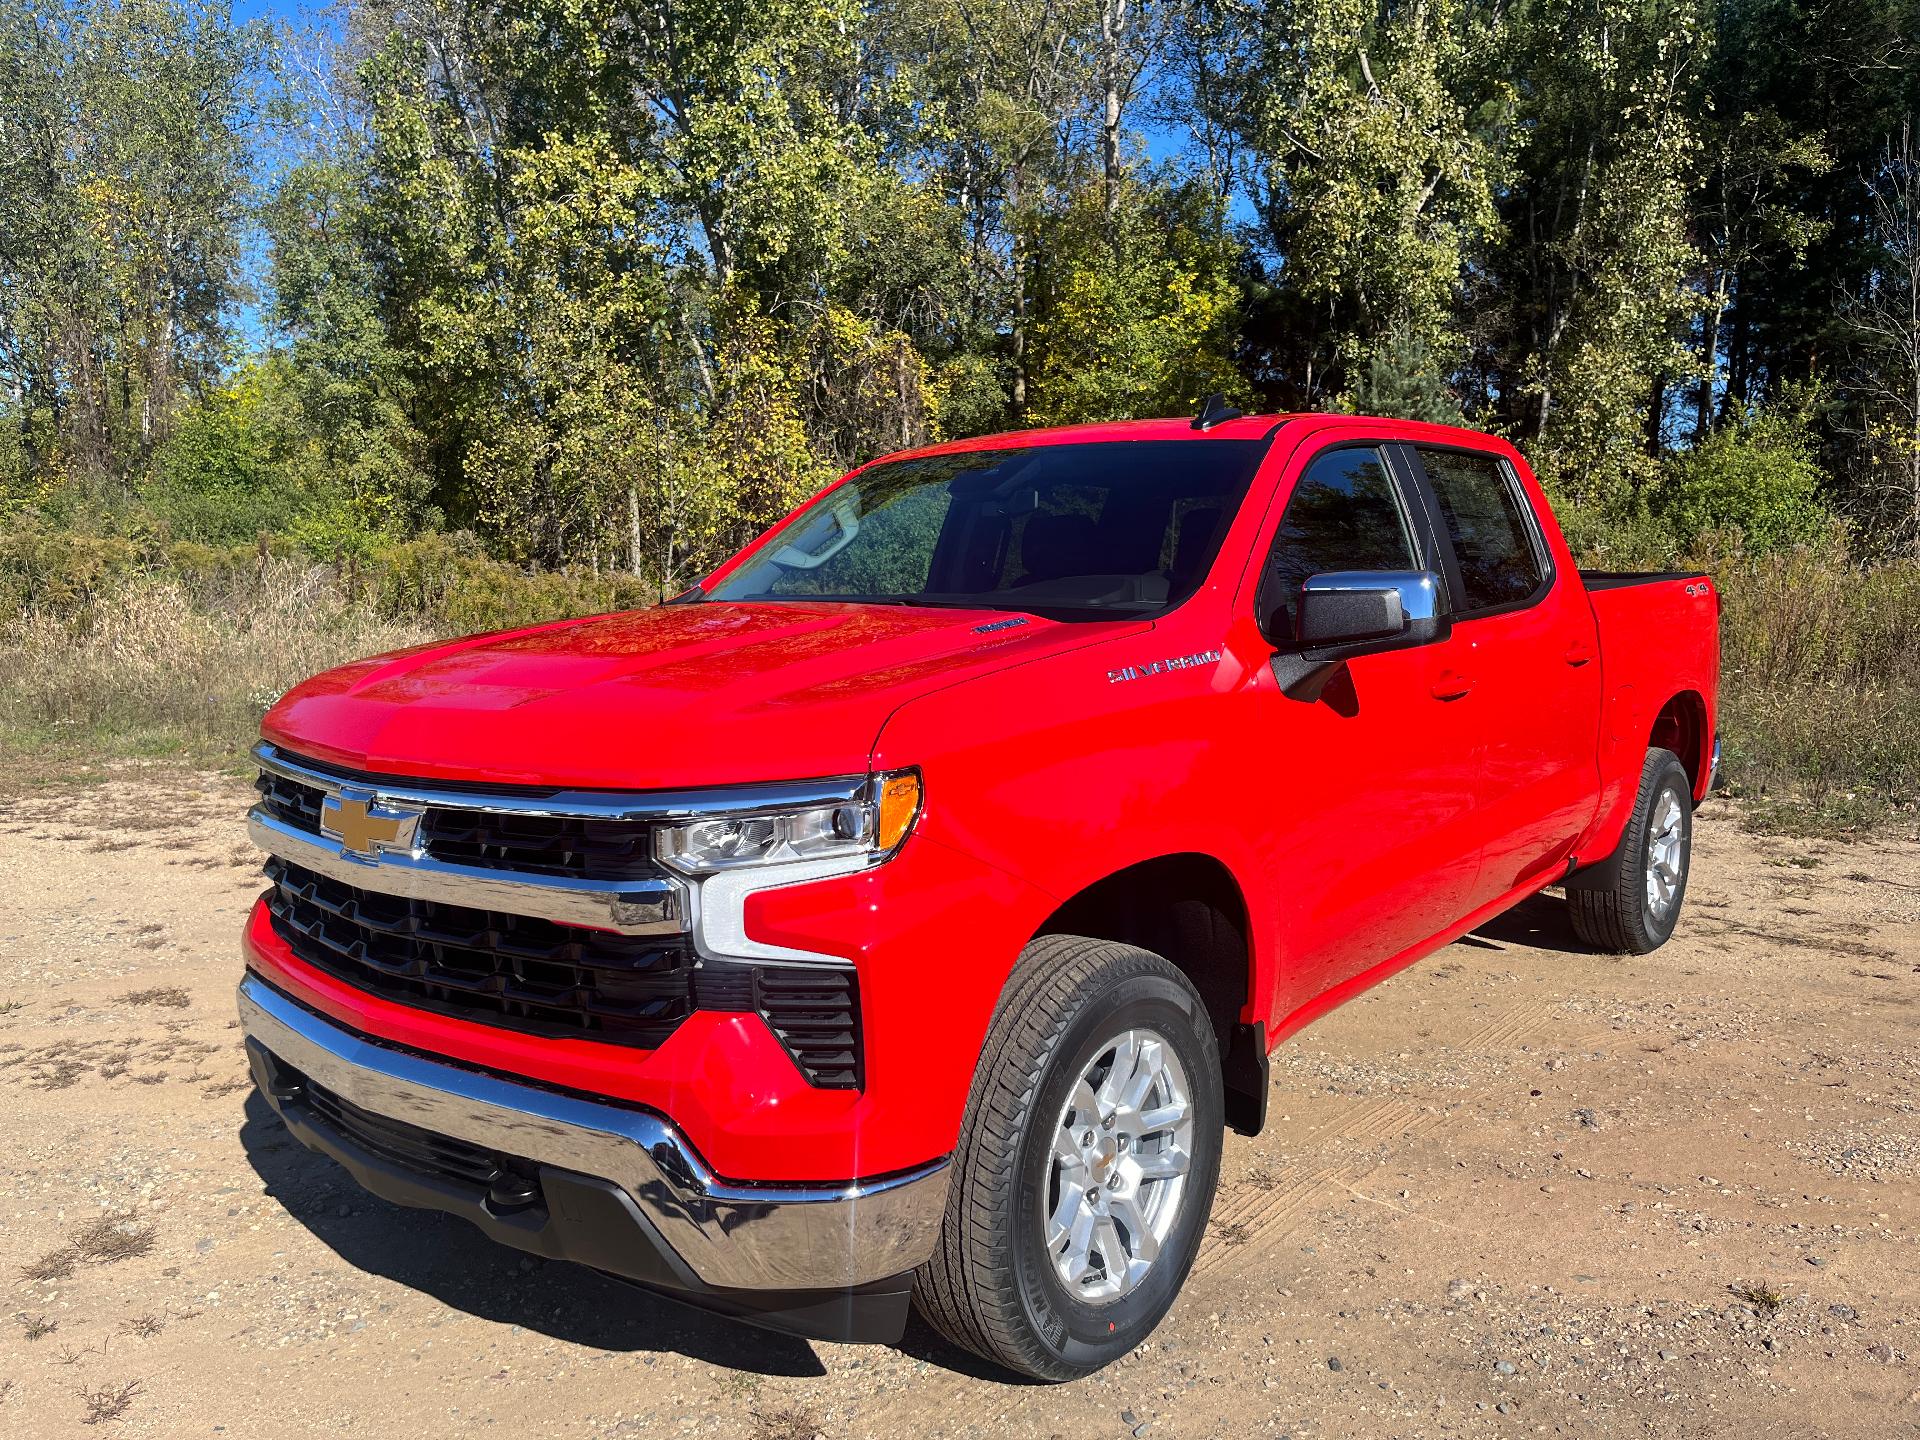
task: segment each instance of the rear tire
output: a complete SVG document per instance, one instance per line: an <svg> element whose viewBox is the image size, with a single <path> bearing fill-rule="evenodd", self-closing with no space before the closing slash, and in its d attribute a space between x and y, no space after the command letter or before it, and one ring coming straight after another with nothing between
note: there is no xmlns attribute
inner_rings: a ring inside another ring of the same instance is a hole
<svg viewBox="0 0 1920 1440"><path fill-rule="evenodd" d="M914 1303L931 1325L954 1343L1013 1371L1052 1381L1080 1378L1128 1353L1151 1333L1170 1308L1196 1256L1217 1184L1223 1137L1223 1096L1218 1046L1205 1005L1188 979L1162 957L1126 944L1057 934L1034 940L1017 963L989 1030L953 1161L953 1177L937 1250L914 1276Z"/></svg>
<svg viewBox="0 0 1920 1440"><path fill-rule="evenodd" d="M1607 953L1647 954L1665 944L1676 927L1684 899L1689 871L1692 829L1692 784L1678 756L1656 747L1645 756L1636 806L1615 853L1590 871L1572 877L1566 889L1573 927L1582 942Z"/></svg>

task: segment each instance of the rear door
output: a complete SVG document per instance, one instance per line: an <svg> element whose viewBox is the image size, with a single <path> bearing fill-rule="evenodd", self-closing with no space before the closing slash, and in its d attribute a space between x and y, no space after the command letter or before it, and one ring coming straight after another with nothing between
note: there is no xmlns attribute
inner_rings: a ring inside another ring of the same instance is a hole
<svg viewBox="0 0 1920 1440"><path fill-rule="evenodd" d="M1594 616L1584 588L1571 567L1559 574L1534 508L1539 502L1504 455L1420 443L1403 449L1433 511L1452 598L1459 671L1469 687L1458 709L1470 718L1481 756L1481 787L1473 818L1482 856L1474 897L1476 906L1554 871L1563 864L1597 807L1601 669Z"/></svg>
<svg viewBox="0 0 1920 1440"><path fill-rule="evenodd" d="M1272 748L1262 775L1237 802L1250 808L1281 899L1279 949L1287 956L1292 1002L1299 1004L1431 937L1468 911L1480 844L1471 824L1477 777L1476 743L1454 697L1461 645L1451 640L1420 648L1363 656L1347 662L1315 700L1289 698L1269 673L1261 672L1255 688ZM1325 572L1437 568L1416 496L1383 445L1343 444L1314 453L1301 465L1264 556L1256 606L1294 595L1305 578Z"/></svg>

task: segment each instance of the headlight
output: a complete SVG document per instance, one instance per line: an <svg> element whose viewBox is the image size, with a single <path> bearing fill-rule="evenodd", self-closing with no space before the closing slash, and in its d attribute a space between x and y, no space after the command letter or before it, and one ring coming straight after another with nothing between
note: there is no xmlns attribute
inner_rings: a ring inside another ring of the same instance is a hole
<svg viewBox="0 0 1920 1440"><path fill-rule="evenodd" d="M688 876L704 876L734 869L839 860L858 863L886 858L907 836L920 809L921 789L917 772L898 772L876 776L862 798L802 809L698 818L662 827L656 832L656 857L667 867Z"/></svg>

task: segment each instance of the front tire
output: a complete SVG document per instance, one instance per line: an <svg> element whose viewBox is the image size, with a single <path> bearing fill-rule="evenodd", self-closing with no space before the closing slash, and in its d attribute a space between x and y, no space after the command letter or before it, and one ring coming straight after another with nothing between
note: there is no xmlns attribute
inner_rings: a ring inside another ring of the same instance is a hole
<svg viewBox="0 0 1920 1440"><path fill-rule="evenodd" d="M1665 944L1676 927L1685 894L1690 863L1692 824L1692 784L1678 756L1656 747L1646 754L1636 805L1616 852L1591 872L1571 878L1567 890L1573 928L1582 941L1601 951L1623 954L1647 954Z"/></svg>
<svg viewBox="0 0 1920 1440"><path fill-rule="evenodd" d="M1223 1097L1218 1046L1204 1003L1185 976L1163 958L1130 945L1075 936L1044 936L1023 951L991 1025L953 1161L953 1178L937 1250L914 1277L914 1303L931 1325L956 1344L1016 1372L1056 1382L1084 1376L1131 1351L1168 1312L1196 1256L1216 1189L1223 1138Z"/></svg>

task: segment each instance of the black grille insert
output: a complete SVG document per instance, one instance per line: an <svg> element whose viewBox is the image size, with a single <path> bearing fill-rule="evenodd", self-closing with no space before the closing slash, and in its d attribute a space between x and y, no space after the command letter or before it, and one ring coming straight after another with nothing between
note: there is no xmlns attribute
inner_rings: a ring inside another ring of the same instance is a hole
<svg viewBox="0 0 1920 1440"><path fill-rule="evenodd" d="M849 967L698 965L686 936L636 937L362 890L270 856L266 900L275 932L299 959L367 993L435 1012L524 1032L656 1048L696 1009L759 1012L811 1084L821 1088L859 1089L864 1082L857 977Z"/></svg>
<svg viewBox="0 0 1920 1440"><path fill-rule="evenodd" d="M652 1048L662 1043L693 1010L693 956L684 937L634 937L357 889L272 856L265 869L275 885L266 896L276 932L300 959L367 992L426 1009L537 1034L572 1036Z"/></svg>
<svg viewBox="0 0 1920 1440"><path fill-rule="evenodd" d="M305 1080L297 1098L319 1120L365 1150L405 1167L481 1188L489 1188L500 1167L494 1155L481 1147L366 1111L321 1086Z"/></svg>
<svg viewBox="0 0 1920 1440"><path fill-rule="evenodd" d="M859 1088L863 1081L856 983L852 970L795 967L756 970L757 1009L812 1084L822 1088Z"/></svg>
<svg viewBox="0 0 1920 1440"><path fill-rule="evenodd" d="M270 814L291 826L318 834L322 791L273 772L261 771L256 780L256 787L262 798L262 805Z"/></svg>
<svg viewBox="0 0 1920 1440"><path fill-rule="evenodd" d="M505 870L602 879L626 879L658 873L651 854L651 828L644 822L524 815L484 811L436 808L427 810L420 835L427 851L440 860Z"/></svg>

